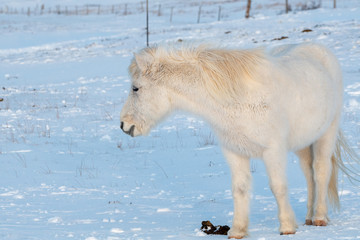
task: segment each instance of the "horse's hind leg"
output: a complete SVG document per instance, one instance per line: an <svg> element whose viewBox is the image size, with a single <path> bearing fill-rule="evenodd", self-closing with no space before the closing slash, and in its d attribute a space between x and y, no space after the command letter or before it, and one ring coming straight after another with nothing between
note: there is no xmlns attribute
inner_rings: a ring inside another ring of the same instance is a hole
<svg viewBox="0 0 360 240"><path fill-rule="evenodd" d="M332 164L331 159L334 149L336 141L338 129L338 124L336 120L329 128L325 134L317 141L313 145L313 151L314 157L313 164L315 185L316 187L315 191L316 195L314 210L315 210L314 220L313 224L317 226L326 226L328 222L327 211L328 211L327 202L328 188L332 170Z"/></svg>
<svg viewBox="0 0 360 240"><path fill-rule="evenodd" d="M314 200L315 183L314 182L313 162L312 145L301 150L296 153L300 160L300 164L304 173L307 183L308 196L307 205L307 211L305 223L307 225L313 225L312 220L314 212L313 210Z"/></svg>

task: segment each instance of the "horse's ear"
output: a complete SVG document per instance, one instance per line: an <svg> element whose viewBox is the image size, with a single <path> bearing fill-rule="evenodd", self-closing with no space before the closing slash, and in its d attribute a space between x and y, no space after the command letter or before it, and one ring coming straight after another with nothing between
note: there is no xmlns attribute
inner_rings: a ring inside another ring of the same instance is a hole
<svg viewBox="0 0 360 240"><path fill-rule="evenodd" d="M149 54L145 53L146 54L134 54L134 57L137 65L141 72L145 72L149 67L153 61L153 57Z"/></svg>

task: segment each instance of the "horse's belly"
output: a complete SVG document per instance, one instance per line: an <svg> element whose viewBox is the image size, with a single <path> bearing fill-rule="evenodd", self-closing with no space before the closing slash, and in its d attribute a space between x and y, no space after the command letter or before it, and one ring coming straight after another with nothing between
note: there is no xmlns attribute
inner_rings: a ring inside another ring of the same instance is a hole
<svg viewBox="0 0 360 240"><path fill-rule="evenodd" d="M314 102L310 102L305 104L295 113L293 111L293 116L290 122L290 126L289 143L291 150L297 150L301 149L310 145L323 136L335 119L340 113L339 109L334 99L329 98L317 99L314 96Z"/></svg>
<svg viewBox="0 0 360 240"><path fill-rule="evenodd" d="M289 140L289 148L294 151L299 150L312 144L324 134L330 125L330 121L324 121L323 123L315 122L311 123L313 122L308 121L297 125L292 128L290 133Z"/></svg>

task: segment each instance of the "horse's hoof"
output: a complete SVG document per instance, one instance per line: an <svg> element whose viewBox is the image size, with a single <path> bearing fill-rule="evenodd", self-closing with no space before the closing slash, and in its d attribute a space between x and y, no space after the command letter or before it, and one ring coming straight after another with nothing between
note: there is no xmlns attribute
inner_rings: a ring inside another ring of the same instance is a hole
<svg viewBox="0 0 360 240"><path fill-rule="evenodd" d="M242 239L245 237L243 236L228 236L228 239Z"/></svg>
<svg viewBox="0 0 360 240"><path fill-rule="evenodd" d="M246 227L239 227L237 228L231 228L228 232L228 234L227 232L228 239L242 239L246 237L247 236L247 232Z"/></svg>
<svg viewBox="0 0 360 240"><path fill-rule="evenodd" d="M324 220L314 220L313 225L316 226L327 226L327 222Z"/></svg>
<svg viewBox="0 0 360 240"><path fill-rule="evenodd" d="M305 225L313 225L313 223L311 219L307 219L306 218Z"/></svg>
<svg viewBox="0 0 360 240"><path fill-rule="evenodd" d="M291 235L297 233L295 232L281 232L280 235Z"/></svg>

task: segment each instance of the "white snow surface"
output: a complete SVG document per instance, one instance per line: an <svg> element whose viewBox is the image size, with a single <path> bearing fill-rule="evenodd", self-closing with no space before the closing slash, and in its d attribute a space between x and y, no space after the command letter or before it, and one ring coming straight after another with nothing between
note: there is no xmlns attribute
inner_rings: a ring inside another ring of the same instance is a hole
<svg viewBox="0 0 360 240"><path fill-rule="evenodd" d="M24 14L0 14L0 127L0 239L92 239L226 239L226 236L207 236L199 231L202 220L209 220L216 225L231 225L233 208L229 170L216 139L208 125L200 119L183 112L176 113L158 126L146 137L132 138L122 133L119 127L119 114L131 86L127 71L133 52L145 47L145 14L134 10L132 15L108 14L73 16L50 14L28 16ZM283 13L283 1L254 1L250 19L243 19L245 2L233 1L204 2L202 20L197 24L197 12L200 1L164 1L161 17L156 12L158 2L151 5L150 24L150 44L179 42L207 42L226 47L246 48L312 41L321 43L331 48L342 64L344 80L344 108L341 126L351 145L358 153L360 125L360 2L356 0L339 1L337 8L332 9L332 1L322 1L322 8L306 11L296 10L295 0L290 14ZM291 236L280 236L278 232L277 207L268 184L267 176L261 160L252 160L253 183L252 188L249 239L360 239L360 185L353 185L343 176L338 177L342 208L339 212L330 211L330 222L328 227L304 226L307 193L305 181L296 157L289 153L288 173L290 201L296 214L299 227L297 233ZM7 6L14 8L43 3L40 1L17 0L0 2L0 8ZM70 5L90 3L82 0L61 2ZM218 5L222 5L222 18L217 22ZM169 22L170 7L174 7L174 18ZM107 0L102 4L115 4L122 1ZM58 1L52 0L49 4L56 5ZM284 36L288 39L273 40ZM309 28L312 32L302 32Z"/></svg>

